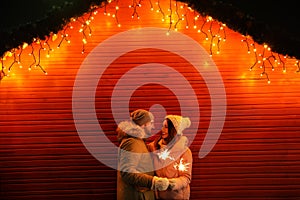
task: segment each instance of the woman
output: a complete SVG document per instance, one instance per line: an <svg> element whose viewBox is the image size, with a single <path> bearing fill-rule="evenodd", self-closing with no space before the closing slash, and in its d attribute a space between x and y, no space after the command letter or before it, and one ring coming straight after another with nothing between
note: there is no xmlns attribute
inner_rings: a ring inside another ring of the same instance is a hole
<svg viewBox="0 0 300 200"><path fill-rule="evenodd" d="M188 146L188 141L187 137L183 136L183 130L191 126L191 122L188 117L184 117L177 115L167 115L163 121L163 125L160 136L150 143L148 145L149 150L152 152L154 168L157 176L161 177L165 177L169 179L169 188L165 191L156 191L156 199L175 199L188 200L190 197L190 187L192 167L192 155L191 151Z"/></svg>

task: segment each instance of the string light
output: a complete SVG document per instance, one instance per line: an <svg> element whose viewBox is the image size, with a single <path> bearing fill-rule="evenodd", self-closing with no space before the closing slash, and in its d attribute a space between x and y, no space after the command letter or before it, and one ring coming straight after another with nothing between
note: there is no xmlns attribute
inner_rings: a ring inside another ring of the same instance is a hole
<svg viewBox="0 0 300 200"><path fill-rule="evenodd" d="M17 60L15 52L16 52L16 49L12 49L11 52L13 56L14 60L13 58L13 61L9 67L8 70L10 72L12 68L15 63L18 63Z"/></svg>
<svg viewBox="0 0 300 200"><path fill-rule="evenodd" d="M178 9L178 5L176 0L175 4L175 8L176 8L175 12L177 17L177 21L176 21L174 26L174 30L177 31L177 26L182 19L179 14Z"/></svg>
<svg viewBox="0 0 300 200"><path fill-rule="evenodd" d="M138 19L140 18L138 13L137 10L138 7L141 7L141 0L137 3L137 2L138 1L134 0L133 1L132 5L129 6L129 8L133 8L132 18L134 18L135 15Z"/></svg>
<svg viewBox="0 0 300 200"><path fill-rule="evenodd" d="M165 14L161 7L160 2L160 0L159 0L155 3L157 4L158 8L157 12L162 14L162 22L166 21L165 20Z"/></svg>
<svg viewBox="0 0 300 200"><path fill-rule="evenodd" d="M115 11L115 15L114 15L116 20L117 26L120 27L121 27L121 25L118 19L118 10L119 12L118 0L116 2Z"/></svg>
<svg viewBox="0 0 300 200"><path fill-rule="evenodd" d="M172 29L177 31L180 25L180 22L185 21L185 25L182 25L188 30L190 26L190 19L193 19L193 23L192 27L200 34L203 34L206 41L209 41L209 52L211 57L215 53L220 55L220 46L222 41L226 42L226 25L215 20L210 16L203 16L199 14L185 3L176 1L172 4L173 0L169 0L169 7L166 13L162 8L160 0L156 0L157 12L162 16L162 21L164 24L167 18L168 22L168 30L167 35ZM88 36L92 35L91 21L101 8L104 15L113 17L115 20L118 27L122 24L119 22L118 13L120 9L119 5L119 0L109 0L101 3L101 6L91 6L89 12L86 13L87 19L84 19L83 16L76 19L72 17L71 22L63 28L58 34L51 33L42 44L40 40L34 39L33 43L35 43L39 45L37 56L34 53L34 48L32 44L30 45L32 49L30 54L33 58L33 62L28 69L31 70L32 66L39 67L46 75L47 73L41 65L41 50L48 50L46 56L50 58L50 52L53 51L49 43L50 38L54 41L61 36L60 40L56 48L60 48L64 41L70 44L68 30L73 28L72 23L80 23L82 27L78 30L82 35L82 53L85 53L85 47L88 42ZM267 67L270 66L271 70L274 71L276 66L282 66L282 72L286 73L287 70L284 61L280 55L274 55L270 47L266 44L264 45L261 53L258 53L254 42L250 43L251 38L248 36L243 36L244 38L242 42L246 43L248 53L253 52L255 61L249 68L251 72L256 66L263 71L259 74L263 77L264 75L270 84L270 80L267 71ZM0 80L5 76L6 76L4 63L5 57L13 57L13 61L9 66L8 71L10 71L17 62L22 69L21 58L22 50L27 47L20 47L20 53L16 55L16 49L11 50L11 52L5 54L1 59L1 72ZM138 10L142 5L140 0L132 0L132 4L128 8L134 10L130 16L140 18ZM107 12L107 6L113 2L115 2L115 12L112 14ZM151 0L149 0L151 12L155 9ZM298 59L295 64L298 73L300 71ZM212 28L219 27L217 30ZM175 9L172 8L174 4Z"/></svg>
<svg viewBox="0 0 300 200"><path fill-rule="evenodd" d="M36 65L35 66L35 67L39 67L43 72L44 74L48 74L47 73L41 65L40 63L41 59L41 50L45 50L45 48L43 48L42 43L39 41L36 43L40 44L40 47L38 51L38 61Z"/></svg>
<svg viewBox="0 0 300 200"><path fill-rule="evenodd" d="M36 62L36 58L34 54L34 49L33 44L29 45L31 46L31 53L28 54L31 56L32 56L34 61L33 62L29 67L28 70L31 71L33 64L34 66Z"/></svg>
<svg viewBox="0 0 300 200"><path fill-rule="evenodd" d="M60 47L63 41L67 41L67 43L70 43L70 40L68 38L68 34L66 32L68 28L72 29L72 27L70 26L65 26L65 27L62 32L61 37L62 38L59 43L57 47L57 48L61 48Z"/></svg>
<svg viewBox="0 0 300 200"><path fill-rule="evenodd" d="M48 48L48 51L46 57L49 58L50 56L50 52L53 51L54 51L51 47L49 43L49 38L50 40L51 35L48 37L47 38L44 43L44 46L45 44Z"/></svg>
<svg viewBox="0 0 300 200"><path fill-rule="evenodd" d="M0 76L0 80L4 78L6 75L5 71L4 70L5 68L3 58L1 58L1 67Z"/></svg>
<svg viewBox="0 0 300 200"><path fill-rule="evenodd" d="M169 31L168 32L171 30L172 26L172 0L169 0Z"/></svg>
<svg viewBox="0 0 300 200"><path fill-rule="evenodd" d="M77 21L81 23L81 28L79 30L80 33L82 33L82 49L81 53L84 54L85 52L85 46L87 43L87 34L90 38L92 35L92 30L90 26L90 24L93 18L93 14L94 14L98 13L93 11L95 10L90 10L89 14L87 18L88 19L84 19L83 17L78 18Z"/></svg>
<svg viewBox="0 0 300 200"><path fill-rule="evenodd" d="M150 0L149 0L150 6L150 10L153 11L154 10L152 1Z"/></svg>
<svg viewBox="0 0 300 200"><path fill-rule="evenodd" d="M249 69L251 72L255 66L259 65L259 68L263 70L260 74L261 77L265 76L266 80L270 85L270 80L269 75L267 72L267 67L269 66L271 71L275 71L275 66L282 66L282 73L286 73L287 71L285 63L285 61L288 58L285 56L283 56L284 60L282 58L282 55L278 54L274 54L271 49L267 44L263 44L262 47L261 53L257 53L257 48L255 47L255 43L252 41L251 45L250 42L250 37L248 36L242 36L245 38L240 41L246 43L248 54L252 54L250 53L253 52L255 58L255 62L253 64ZM297 71L298 73L299 69L297 66ZM251 47L253 47L253 49L251 52Z"/></svg>
<svg viewBox="0 0 300 200"><path fill-rule="evenodd" d="M208 34L204 31L204 27L207 22L207 21L204 17L203 20L203 25L202 23L200 31L197 32L202 33L205 35L205 39L208 40Z"/></svg>
<svg viewBox="0 0 300 200"><path fill-rule="evenodd" d="M18 48L20 49L20 53L16 56L18 56L18 60L17 63L19 64L19 68L23 68L22 63L21 65L22 61L21 63L21 57L23 50L23 48Z"/></svg>

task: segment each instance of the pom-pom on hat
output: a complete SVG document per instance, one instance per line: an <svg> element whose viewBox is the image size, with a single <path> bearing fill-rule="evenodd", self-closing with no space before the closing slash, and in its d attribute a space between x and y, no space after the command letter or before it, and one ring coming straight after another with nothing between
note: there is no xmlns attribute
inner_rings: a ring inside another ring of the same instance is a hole
<svg viewBox="0 0 300 200"><path fill-rule="evenodd" d="M177 132L177 134L182 135L182 131L185 129L190 127L191 123L190 118L188 117L184 117L177 115L168 115L164 118L166 119L170 119L173 124Z"/></svg>
<svg viewBox="0 0 300 200"><path fill-rule="evenodd" d="M154 117L152 113L146 110L142 109L138 109L134 111L130 114L130 116L132 121L136 124L140 126L141 126L154 119Z"/></svg>

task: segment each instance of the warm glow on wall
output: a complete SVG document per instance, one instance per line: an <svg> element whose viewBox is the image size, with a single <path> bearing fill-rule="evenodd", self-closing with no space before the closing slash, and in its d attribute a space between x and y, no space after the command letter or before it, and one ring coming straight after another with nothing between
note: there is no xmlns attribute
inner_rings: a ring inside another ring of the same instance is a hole
<svg viewBox="0 0 300 200"><path fill-rule="evenodd" d="M166 114L180 114L190 117L192 124L184 133L189 139L194 161L180 160L171 168L178 171L192 170L191 200L208 199L297 199L300 195L299 161L300 151L300 132L299 61L273 52L270 44L260 45L254 42L252 38L230 29L228 24L221 23L210 16L204 16L179 1L145 0L118 0L93 8L86 14L72 19L59 31L51 34L43 40L36 38L33 43L24 43L19 48L11 49L0 61L0 72L2 79L0 83L0 147L0 199L15 199L116 199L117 183L117 170L106 163L117 158L114 153L118 144L116 131L118 121L129 118L129 112L137 108L144 108L153 111L155 118L155 127L154 134L161 129ZM157 156L162 161L172 160L175 155L167 149ZM194 2L212 2L199 0Z"/></svg>

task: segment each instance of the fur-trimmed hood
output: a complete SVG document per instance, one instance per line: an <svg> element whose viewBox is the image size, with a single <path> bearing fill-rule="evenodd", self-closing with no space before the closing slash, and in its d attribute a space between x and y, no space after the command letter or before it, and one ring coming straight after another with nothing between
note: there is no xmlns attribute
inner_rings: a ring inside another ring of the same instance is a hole
<svg viewBox="0 0 300 200"><path fill-rule="evenodd" d="M119 123L116 131L117 133L117 138L120 143L124 138L134 137L136 138L140 138L142 139L146 137L146 134L143 128L136 124L132 121L123 121Z"/></svg>

